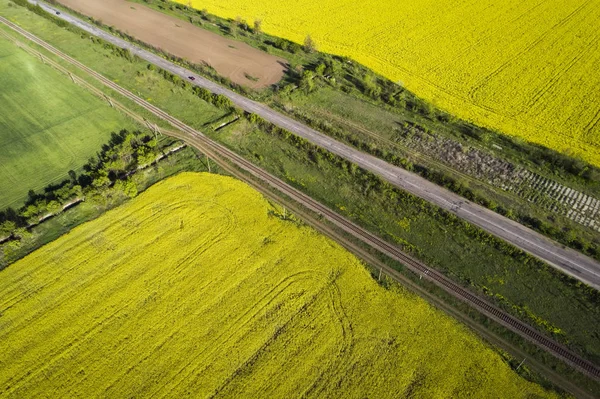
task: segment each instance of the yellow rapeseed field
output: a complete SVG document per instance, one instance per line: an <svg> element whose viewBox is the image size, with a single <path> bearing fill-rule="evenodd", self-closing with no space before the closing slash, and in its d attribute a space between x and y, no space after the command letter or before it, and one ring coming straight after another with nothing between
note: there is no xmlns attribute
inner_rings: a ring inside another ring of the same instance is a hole
<svg viewBox="0 0 600 399"><path fill-rule="evenodd" d="M356 398L417 397L538 398L555 396L518 377L495 353L465 329L412 294L402 291L388 291L378 286L357 259L336 244L309 229L278 217L272 206L255 191L233 178L188 173L163 181L125 205L74 230L0 272L0 398L42 398L219 397L248 398L327 397Z"/></svg>
<svg viewBox="0 0 600 399"><path fill-rule="evenodd" d="M192 0L191 4L220 16L233 18L239 15L251 22L261 18L266 32L301 43L309 33L324 51L351 57L394 81L402 81L407 88L458 116L501 131L584 159L600 166L600 0L478 0L416 0L412 1L376 0L357 1L339 0L276 0L248 1ZM189 0L176 0L187 5Z"/></svg>

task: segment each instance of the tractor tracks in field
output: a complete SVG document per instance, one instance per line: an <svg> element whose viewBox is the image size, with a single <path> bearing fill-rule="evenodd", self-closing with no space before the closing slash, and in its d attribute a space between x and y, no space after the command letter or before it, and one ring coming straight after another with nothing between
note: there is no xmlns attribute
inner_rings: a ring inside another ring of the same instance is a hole
<svg viewBox="0 0 600 399"><path fill-rule="evenodd" d="M238 107L247 112L256 114L269 122L294 134L378 176L392 185L440 208L501 239L543 261L549 265L595 288L600 290L600 262L552 240L547 237L482 206L476 204L444 188L402 168L394 166L379 158L362 152L313 129L294 119L282 114L266 105L252 100L188 70L134 44L119 38L66 12L60 12L56 17L120 48L126 49L136 56L189 82L193 85L227 97ZM49 13L56 14L58 10L43 2L28 0L31 4L37 4ZM189 81L190 76L195 79Z"/></svg>
<svg viewBox="0 0 600 399"><path fill-rule="evenodd" d="M24 37L79 69L109 88L173 126L178 130L165 132L188 143L214 159L223 169L244 181L268 197L278 202L291 203L290 209L303 218L305 222L339 242L343 246L359 255L364 254L368 262L375 258L343 235L340 230L387 256L403 264L406 268L432 283L461 301L466 303L487 317L596 380L600 380L600 367L578 355L559 343L456 283L441 273L429 267L405 253L398 248L335 212L319 202L258 167L221 144L217 143L153 105L135 95L74 59L63 53L2 17L0 21ZM408 279L395 269L376 261L376 265L391 278L403 283ZM139 122L150 123L143 118L124 107L117 102L106 97L116 108L123 109L125 113ZM339 229L337 232L330 226L324 223L323 218ZM51 61L39 52L42 61ZM75 82L74 74L67 72ZM308 211L316 213L318 217L312 216Z"/></svg>

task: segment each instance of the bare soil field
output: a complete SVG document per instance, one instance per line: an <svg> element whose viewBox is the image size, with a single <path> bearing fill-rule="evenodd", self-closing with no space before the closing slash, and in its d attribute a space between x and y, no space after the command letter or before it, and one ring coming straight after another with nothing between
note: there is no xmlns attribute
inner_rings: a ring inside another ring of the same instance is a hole
<svg viewBox="0 0 600 399"><path fill-rule="evenodd" d="M221 75L230 79L234 82L252 88L262 88L278 82L283 75L285 60L260 51L240 42L231 40L204 30L184 21L161 13L139 4L130 3L123 0L59 0L60 3L83 14L100 20L104 23L174 55L198 64L208 63Z"/></svg>

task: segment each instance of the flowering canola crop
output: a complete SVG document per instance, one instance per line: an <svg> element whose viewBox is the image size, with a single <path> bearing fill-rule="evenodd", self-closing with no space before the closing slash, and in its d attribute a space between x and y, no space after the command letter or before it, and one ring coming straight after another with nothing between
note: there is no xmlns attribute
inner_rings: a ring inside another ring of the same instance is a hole
<svg viewBox="0 0 600 399"><path fill-rule="evenodd" d="M600 0L479 0L352 1L346 0L266 0L260 1L238 0L192 0L191 4L220 16L233 18L239 15L246 20L262 19L263 31L301 43L309 33L324 51L351 57L394 81L401 81L413 92L458 116L500 131L586 160L596 165L600 164ZM176 0L187 5L189 0Z"/></svg>
<svg viewBox="0 0 600 399"><path fill-rule="evenodd" d="M494 352L464 328L417 297L403 290L386 290L376 284L356 258L328 239L279 215L264 198L244 184L229 177L187 173L161 182L125 205L79 227L0 272L0 398L50 397L249 397L465 397L554 397L538 386L520 378Z"/></svg>

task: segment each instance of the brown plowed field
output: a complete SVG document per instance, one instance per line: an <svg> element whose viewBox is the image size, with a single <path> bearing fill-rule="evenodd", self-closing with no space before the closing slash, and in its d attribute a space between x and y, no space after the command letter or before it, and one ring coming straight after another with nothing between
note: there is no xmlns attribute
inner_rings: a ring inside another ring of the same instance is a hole
<svg viewBox="0 0 600 399"><path fill-rule="evenodd" d="M188 22L161 13L139 4L130 3L123 0L60 0L59 2L70 8L88 16L99 19L105 24L127 33L142 41L164 50L169 53L198 64L208 63L221 75L230 79L234 82L252 88L262 88L278 82L283 75L285 60L255 49L246 44L228 39L197 27ZM247 78L246 74L259 80L255 81Z"/></svg>

